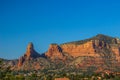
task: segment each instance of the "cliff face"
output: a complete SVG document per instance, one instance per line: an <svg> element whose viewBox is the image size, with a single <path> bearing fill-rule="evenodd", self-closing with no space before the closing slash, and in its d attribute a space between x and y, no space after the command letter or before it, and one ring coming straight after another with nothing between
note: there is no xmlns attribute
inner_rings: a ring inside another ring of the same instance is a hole
<svg viewBox="0 0 120 80"><path fill-rule="evenodd" d="M114 47L107 43L103 41L97 40L93 40L89 41L83 44L78 45L74 44L65 44L61 45L62 51L69 54L74 57L85 56L89 56L98 57L99 55L95 53L99 53L97 52L98 50L101 51L104 49L108 49L111 50L117 55L118 55L120 51L119 52L119 47Z"/></svg>
<svg viewBox="0 0 120 80"><path fill-rule="evenodd" d="M46 56L52 60L57 59L55 58L60 59L65 59L65 57L67 61L67 56L64 54L69 54L67 55L74 57L72 58L76 60L74 60L67 65L74 66L76 66L76 68L80 68L84 70L86 70L90 67L94 67L96 70L96 72L99 72L104 70L105 69L115 70L117 66L119 67L120 65L118 65L120 62L120 40L115 38L110 37L103 35L98 35L94 37L83 41L80 41L72 42L59 45L61 46L57 45L50 45L50 46L47 52L46 51Z"/></svg>
<svg viewBox="0 0 120 80"><path fill-rule="evenodd" d="M54 57L59 58L63 58L64 53L66 53L75 58L75 57L84 56L89 56L98 57L101 55L97 54L101 52L102 53L105 49L108 50L117 56L119 56L120 54L120 46L118 46L119 44L119 40L115 39L117 38L112 38L102 35L97 35L97 36L90 39L86 41L73 42L69 43L61 44L60 46L58 45L50 45L50 46L47 53L46 52L46 56L50 58L50 57L52 58L56 58Z"/></svg>
<svg viewBox="0 0 120 80"><path fill-rule="evenodd" d="M111 49L115 56L116 60L120 63L120 46L111 46Z"/></svg>
<svg viewBox="0 0 120 80"><path fill-rule="evenodd" d="M119 57L120 55L120 47L118 46L111 46L111 49L116 56L117 57Z"/></svg>
<svg viewBox="0 0 120 80"><path fill-rule="evenodd" d="M69 44L61 45L61 47L63 51L63 52L67 53L72 56L74 57L85 56L99 56L94 53L96 52L94 46L93 41L90 41L86 43L81 45Z"/></svg>

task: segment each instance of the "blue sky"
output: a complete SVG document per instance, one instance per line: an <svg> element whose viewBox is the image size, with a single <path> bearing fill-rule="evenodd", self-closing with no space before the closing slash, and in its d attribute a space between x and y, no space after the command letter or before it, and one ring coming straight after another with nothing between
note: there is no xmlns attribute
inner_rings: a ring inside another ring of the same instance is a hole
<svg viewBox="0 0 120 80"><path fill-rule="evenodd" d="M48 48L50 43L56 43L60 44L66 42L74 41L88 38L96 35L99 33L108 35L116 37L120 37L120 0L0 0L0 57L2 58L9 59L13 59L18 58L24 54L26 50L26 47L29 42L33 42L36 50L37 52L41 53L46 52Z"/></svg>

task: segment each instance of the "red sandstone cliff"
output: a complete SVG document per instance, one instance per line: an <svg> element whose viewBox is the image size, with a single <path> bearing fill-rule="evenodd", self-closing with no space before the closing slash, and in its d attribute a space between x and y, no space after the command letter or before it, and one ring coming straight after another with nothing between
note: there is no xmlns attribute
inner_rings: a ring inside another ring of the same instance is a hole
<svg viewBox="0 0 120 80"><path fill-rule="evenodd" d="M71 56L75 58L78 57L83 56L84 58L84 56L99 57L103 57L103 56L107 57L108 52L110 52L114 55L115 55L117 60L120 60L120 43L119 45L120 41L118 39L109 37L107 36L101 35L97 35L97 36L90 39L81 43L82 42L76 42L68 43L60 45L60 46L55 44L51 45L50 46L48 50L45 54L45 55L51 59L56 59L54 58L63 59L64 57L64 53L66 53Z"/></svg>
<svg viewBox="0 0 120 80"><path fill-rule="evenodd" d="M67 44L61 45L61 47L63 51L63 52L67 53L72 56L74 57L85 56L96 56L98 55L94 53L96 53L94 46L93 41L88 41L90 42L85 42L87 43L79 45L73 44Z"/></svg>
<svg viewBox="0 0 120 80"><path fill-rule="evenodd" d="M83 70L84 71L85 71L90 68L94 68L95 72L102 72L103 70L107 70L107 69L111 70L115 70L116 65L117 66L120 66L120 65L117 64L120 63L120 44L115 41L115 39L110 39L109 41L103 40L99 40L102 38L100 37L99 39L95 39L89 40L85 42L78 44L79 43L75 44L77 43L71 43L63 44L59 46L60 45L50 45L49 49L48 50L45 54L45 55L53 61L57 58L58 59L62 59L66 58L67 61L66 55L64 54L67 54L73 57L74 58L72 62L67 63L67 65L72 66L76 66L76 68L79 68Z"/></svg>

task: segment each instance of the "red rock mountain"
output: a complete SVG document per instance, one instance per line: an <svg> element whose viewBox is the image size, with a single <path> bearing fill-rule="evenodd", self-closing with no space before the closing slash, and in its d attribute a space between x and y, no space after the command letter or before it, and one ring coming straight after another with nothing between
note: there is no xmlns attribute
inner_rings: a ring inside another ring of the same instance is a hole
<svg viewBox="0 0 120 80"><path fill-rule="evenodd" d="M50 45L49 49L48 50L45 54L46 56L54 61L55 58L59 59L63 59L67 57L65 54L69 54L68 55L73 57L74 60L68 64L71 66L76 66L76 68L80 68L84 70L85 68L85 70L90 67L93 66L97 68L96 71L96 72L99 71L97 72L103 71L107 69L108 70L114 71L118 67L120 67L120 40L117 38L115 38L104 35L99 34L99 35L96 36L92 38L85 40L72 42L66 43L60 45L54 44L56 45Z"/></svg>
<svg viewBox="0 0 120 80"><path fill-rule="evenodd" d="M99 34L99 35L96 36L92 38L84 40L76 41L62 44L58 45L59 44L52 44L50 45L48 50L44 55L44 57L37 53L34 49L34 47L32 43L29 43L27 47L26 53L21 57L20 58L18 62L17 67L20 68L30 70L28 69L33 69L37 70L38 69L42 69L49 66L50 67L57 66L56 63L57 62L62 61L65 66L62 66L68 68L72 66L85 70L86 70L90 67L94 67L95 71L98 72L106 70L110 70L113 71L117 70L120 66L120 39L111 37L104 35ZM29 66L32 65L31 67ZM53 64L54 63L56 64ZM29 65L26 65L27 64ZM36 65L38 66L35 66Z"/></svg>
<svg viewBox="0 0 120 80"><path fill-rule="evenodd" d="M97 36L87 40L81 41L77 41L68 43L62 44L60 46L56 44L54 45L50 45L50 46L47 53L45 54L47 57L51 57L53 59L55 57L59 58L63 58L64 53L66 53L74 57L75 59L75 57L86 56L90 56L97 57L101 55L95 53L98 53L98 50L101 51L104 49L109 50L115 54L117 56L119 56L120 54L120 40L119 40L116 38L109 37L104 35L97 35Z"/></svg>

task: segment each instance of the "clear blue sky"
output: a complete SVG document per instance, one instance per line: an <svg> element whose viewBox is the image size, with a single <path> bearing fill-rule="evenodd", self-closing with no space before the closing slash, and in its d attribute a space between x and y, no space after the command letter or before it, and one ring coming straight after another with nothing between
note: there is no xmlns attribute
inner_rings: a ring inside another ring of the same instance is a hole
<svg viewBox="0 0 120 80"><path fill-rule="evenodd" d="M13 59L18 58L24 54L26 50L26 47L29 42L33 42L35 47L36 51L40 53L47 51L48 48L50 43L56 43L60 44L61 43L79 40L88 38L94 36L99 33L117 37L120 37L120 0L0 0L0 57L2 58L9 59Z"/></svg>

